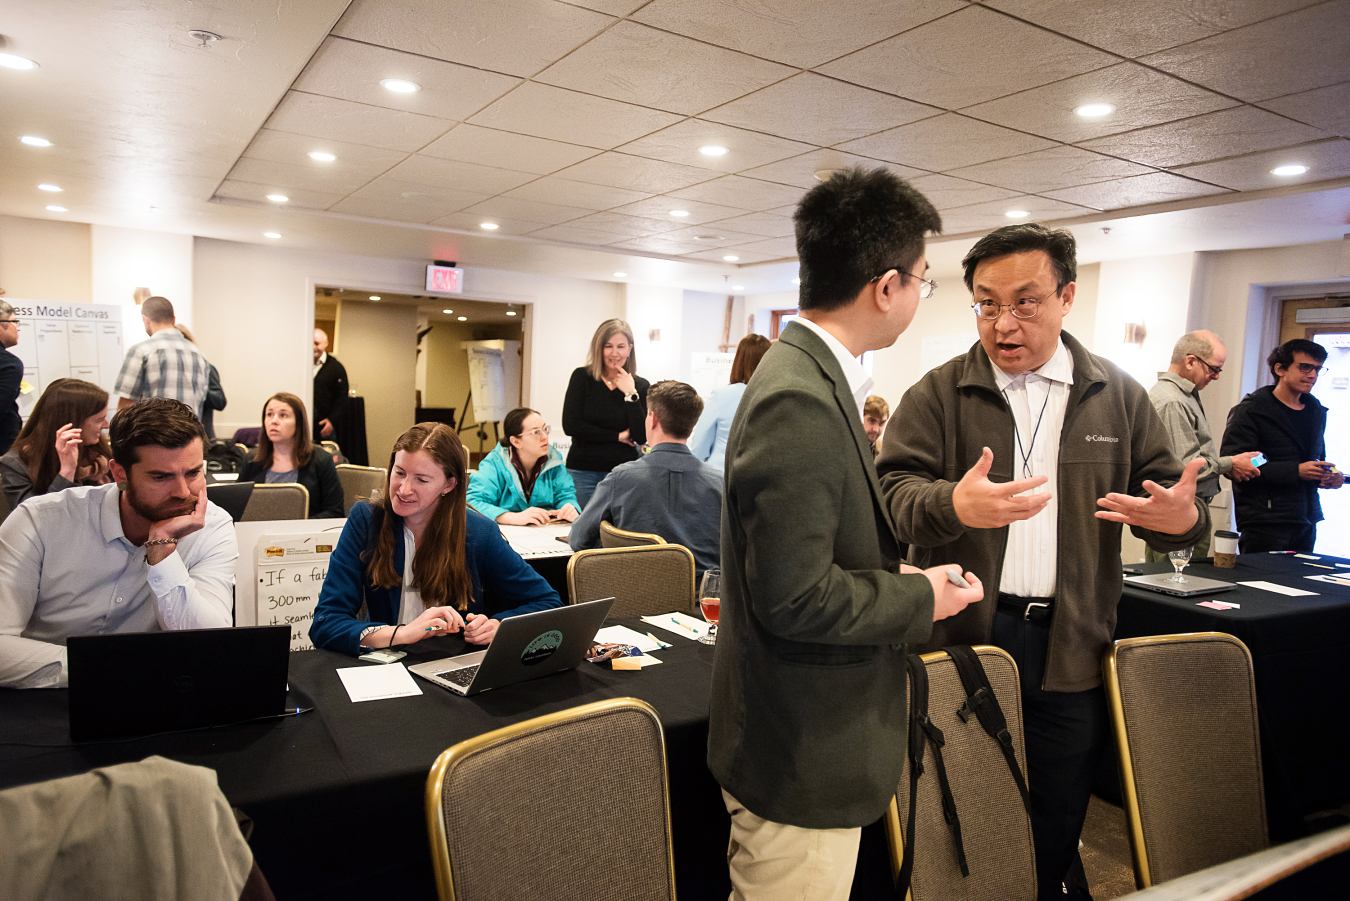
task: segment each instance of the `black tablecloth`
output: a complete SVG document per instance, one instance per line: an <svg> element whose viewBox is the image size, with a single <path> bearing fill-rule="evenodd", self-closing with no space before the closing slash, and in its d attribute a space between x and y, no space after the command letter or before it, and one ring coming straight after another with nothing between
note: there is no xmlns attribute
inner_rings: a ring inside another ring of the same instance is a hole
<svg viewBox="0 0 1350 901"><path fill-rule="evenodd" d="M1212 595L1180 598L1126 586L1120 605L1115 638L1217 630L1240 638L1252 653L1257 694L1268 817L1272 841L1287 841L1305 834L1304 817L1338 807L1350 801L1350 654L1350 587L1313 581L1305 577L1336 571L1350 576L1350 570L1334 564L1350 562L1340 558L1302 559L1291 555L1257 554L1239 556L1237 569L1221 569L1204 562L1190 565L1185 574L1236 582L1260 580L1319 593L1315 596L1291 597L1247 586ZM1196 606L1209 598L1240 604L1240 610L1219 611ZM1133 567L1144 572L1170 571L1170 564L1161 563Z"/></svg>

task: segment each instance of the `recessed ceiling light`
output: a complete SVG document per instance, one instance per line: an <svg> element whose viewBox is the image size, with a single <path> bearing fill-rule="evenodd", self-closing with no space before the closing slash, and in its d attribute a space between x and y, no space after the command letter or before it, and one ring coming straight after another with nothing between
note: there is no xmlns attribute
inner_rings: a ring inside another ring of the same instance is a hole
<svg viewBox="0 0 1350 901"><path fill-rule="evenodd" d="M457 319L459 321L467 321L467 317L465 316L458 316Z"/></svg>
<svg viewBox="0 0 1350 901"><path fill-rule="evenodd" d="M723 236L710 234L708 235L702 235L694 236L694 240L697 241L707 242L724 240Z"/></svg>
<svg viewBox="0 0 1350 901"><path fill-rule="evenodd" d="M49 147L53 145L50 140L37 136L25 135L20 138L21 142L27 145L37 147Z"/></svg>
<svg viewBox="0 0 1350 901"><path fill-rule="evenodd" d="M669 214L674 217L681 218L689 216L691 214L686 210L677 209L673 210L669 210Z"/></svg>
<svg viewBox="0 0 1350 901"><path fill-rule="evenodd" d="M317 161L326 162L330 162L335 161L336 157L334 154L321 151L313 151L308 154L309 157Z"/></svg>
<svg viewBox="0 0 1350 901"><path fill-rule="evenodd" d="M452 314L454 310L450 309L443 309L443 314Z"/></svg>
<svg viewBox="0 0 1350 901"><path fill-rule="evenodd" d="M628 276L626 272L617 271L613 273L614 277L619 278L624 278Z"/></svg>
<svg viewBox="0 0 1350 901"><path fill-rule="evenodd" d="M1301 175L1305 173L1309 170L1308 166L1300 164L1291 164L1277 167L1271 170L1271 173L1277 176L1287 177Z"/></svg>
<svg viewBox="0 0 1350 901"><path fill-rule="evenodd" d="M499 229L499 224L490 222L484 222L480 224L480 228L491 231Z"/></svg>
<svg viewBox="0 0 1350 901"><path fill-rule="evenodd" d="M380 295L370 295L368 300L374 301L378 301L382 299Z"/></svg>
<svg viewBox="0 0 1350 901"><path fill-rule="evenodd" d="M54 212L66 212L69 210L63 206L55 205L48 205L46 208L47 211Z"/></svg>
<svg viewBox="0 0 1350 901"><path fill-rule="evenodd" d="M735 255L725 255L721 258L725 261L730 262L735 262L739 260L739 257Z"/></svg>
<svg viewBox="0 0 1350 901"><path fill-rule="evenodd" d="M708 156L722 156L728 153L728 148L718 145L706 145L699 148L701 154Z"/></svg>
<svg viewBox="0 0 1350 901"><path fill-rule="evenodd" d="M63 189L56 185L43 183L37 186L39 190L56 193L57 192L61 192Z"/></svg>
<svg viewBox="0 0 1350 901"><path fill-rule="evenodd" d="M29 70L37 68L38 64L31 60L23 57L8 53L0 52L0 66L7 68L18 70Z"/></svg>
<svg viewBox="0 0 1350 901"><path fill-rule="evenodd" d="M516 311L506 311L506 315L509 316L515 316L517 315Z"/></svg>
<svg viewBox="0 0 1350 901"><path fill-rule="evenodd" d="M265 232L264 236L271 239L277 239L281 238L281 234L274 232Z"/></svg>
<svg viewBox="0 0 1350 901"><path fill-rule="evenodd" d="M288 202L289 198L285 195L279 194L270 194L266 196L268 200L273 202L282 203Z"/></svg>
<svg viewBox="0 0 1350 901"><path fill-rule="evenodd" d="M1108 115L1116 110L1115 106L1109 103L1091 103L1080 106L1075 109L1075 113L1081 117L1090 118L1096 118Z"/></svg>
<svg viewBox="0 0 1350 901"><path fill-rule="evenodd" d="M740 285L733 285L731 290L738 291L744 290L744 286Z"/></svg>
<svg viewBox="0 0 1350 901"><path fill-rule="evenodd" d="M408 94L417 92L421 90L421 86L413 82L407 80L392 78L382 79L379 83L387 90L397 93Z"/></svg>
<svg viewBox="0 0 1350 901"><path fill-rule="evenodd" d="M1023 210L1011 210L1006 212L1005 213L1005 217L1013 219L1019 219L1026 218L1031 214L1027 211Z"/></svg>

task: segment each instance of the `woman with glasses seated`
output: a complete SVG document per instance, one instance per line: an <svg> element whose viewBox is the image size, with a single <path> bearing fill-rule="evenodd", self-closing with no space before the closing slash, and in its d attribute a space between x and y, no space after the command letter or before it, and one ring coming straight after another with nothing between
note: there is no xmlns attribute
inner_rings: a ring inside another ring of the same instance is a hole
<svg viewBox="0 0 1350 901"><path fill-rule="evenodd" d="M109 394L98 386L75 378L60 378L51 383L38 400L9 452L0 457L0 476L5 502L0 520L27 498L81 485L103 485L112 481L109 469L111 451L104 431L109 425L107 414Z"/></svg>
<svg viewBox="0 0 1350 901"><path fill-rule="evenodd" d="M484 458L470 479L467 498L469 504L482 514L502 524L529 525L561 521L572 522L578 517L576 489L560 453L549 444L550 429L538 412L527 408L517 408L508 413L503 420L504 436L497 447Z"/></svg>
<svg viewBox="0 0 1350 901"><path fill-rule="evenodd" d="M431 636L462 631L469 644L489 645L502 618L562 606L557 592L511 548L491 520L466 507L466 454L454 429L442 423L421 423L404 432L395 445L390 459L386 489L376 503L362 501L353 506L332 557L308 635L315 646L356 656L368 650L411 644Z"/></svg>
<svg viewBox="0 0 1350 901"><path fill-rule="evenodd" d="M307 489L309 496L309 518L342 518L344 514L343 492L332 457L324 448L314 446L302 399L295 395L281 391L266 401L262 416L262 430L254 456L244 464L239 476L240 481L262 482L267 484L299 483Z"/></svg>

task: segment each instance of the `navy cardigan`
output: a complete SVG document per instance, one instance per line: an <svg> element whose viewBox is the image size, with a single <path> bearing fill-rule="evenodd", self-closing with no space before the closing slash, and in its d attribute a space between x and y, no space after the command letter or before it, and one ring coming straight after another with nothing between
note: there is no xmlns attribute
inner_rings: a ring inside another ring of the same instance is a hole
<svg viewBox="0 0 1350 901"><path fill-rule="evenodd" d="M396 516L397 524L394 561L395 571L401 574L404 568L404 546L401 517L363 501L354 505L330 561L326 577L308 634L316 647L356 656L364 652L359 643L360 633L373 624L398 624L402 587L380 588L373 585L367 575L367 563L360 558L365 551L374 548L382 515ZM467 513L466 560L472 583L472 599L467 612L487 615L500 620L512 616L562 606L557 592L509 546L494 522L471 510ZM369 621L356 617L364 601L368 610Z"/></svg>

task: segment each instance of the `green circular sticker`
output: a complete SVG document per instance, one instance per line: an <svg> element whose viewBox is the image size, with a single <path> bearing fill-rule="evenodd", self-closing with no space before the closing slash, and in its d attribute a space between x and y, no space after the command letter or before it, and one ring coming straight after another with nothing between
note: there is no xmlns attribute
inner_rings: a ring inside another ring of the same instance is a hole
<svg viewBox="0 0 1350 901"><path fill-rule="evenodd" d="M562 632L553 630L538 636L527 645L521 656L521 661L526 665L531 665L539 663L551 656L561 645L563 638Z"/></svg>

